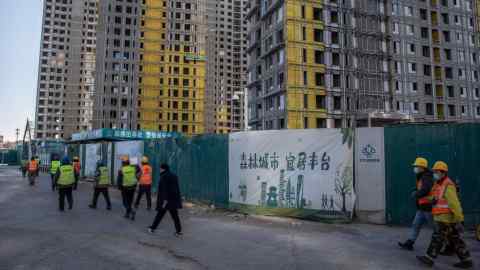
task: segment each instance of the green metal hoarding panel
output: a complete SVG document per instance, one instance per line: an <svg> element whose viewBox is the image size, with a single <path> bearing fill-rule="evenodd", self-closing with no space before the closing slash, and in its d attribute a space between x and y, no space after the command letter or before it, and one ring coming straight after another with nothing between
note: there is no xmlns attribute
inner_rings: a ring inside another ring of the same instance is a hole
<svg viewBox="0 0 480 270"><path fill-rule="evenodd" d="M430 168L436 160L444 160L449 166L449 176L460 183L460 194L466 218L466 224L472 224L479 222L480 198L476 193L480 188L480 175L474 172L475 165L480 164L480 159L477 154L480 150L480 125L470 124L439 124L435 125L404 125L385 128L386 195L387 205L386 218L388 223L405 225L410 224L415 213L416 209L414 200L409 196L415 188L415 177L412 171L412 164L417 155L428 159Z"/></svg>
<svg viewBox="0 0 480 270"><path fill-rule="evenodd" d="M218 135L206 135L190 138L168 138L160 140L145 141L145 153L149 158L150 162L154 169L154 191L158 184L160 174L158 169L161 163L166 163L170 165L172 171L179 176L181 189L183 196L190 200L195 200L214 204L223 207L228 207L228 136Z"/></svg>

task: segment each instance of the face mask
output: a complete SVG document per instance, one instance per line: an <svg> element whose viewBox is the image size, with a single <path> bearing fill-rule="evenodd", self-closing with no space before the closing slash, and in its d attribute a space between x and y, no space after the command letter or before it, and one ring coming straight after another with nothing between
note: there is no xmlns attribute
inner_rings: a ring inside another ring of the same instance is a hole
<svg viewBox="0 0 480 270"><path fill-rule="evenodd" d="M434 179L438 181L439 180L443 177L443 175L439 173L434 173L433 175Z"/></svg>
<svg viewBox="0 0 480 270"><path fill-rule="evenodd" d="M413 170L415 174L418 174L422 172L422 170L420 168L416 167L414 167Z"/></svg>

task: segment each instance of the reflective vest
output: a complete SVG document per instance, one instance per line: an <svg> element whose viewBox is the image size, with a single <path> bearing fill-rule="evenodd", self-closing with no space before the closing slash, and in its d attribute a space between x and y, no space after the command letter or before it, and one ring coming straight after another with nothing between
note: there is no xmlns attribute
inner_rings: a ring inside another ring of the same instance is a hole
<svg viewBox="0 0 480 270"><path fill-rule="evenodd" d="M56 174L56 173L58 169L61 165L60 161L56 160L53 160L51 163L50 173L52 174Z"/></svg>
<svg viewBox="0 0 480 270"><path fill-rule="evenodd" d="M146 165L142 165L142 173L140 179L140 184L143 185L151 185L152 183L152 168L150 165L144 164Z"/></svg>
<svg viewBox="0 0 480 270"><path fill-rule="evenodd" d="M432 192L436 200L436 204L434 206L433 204L432 213L434 215L447 214L452 213L452 212L448 204L448 202L444 197L447 187L451 185L455 187L455 183L450 179L447 177L439 184L436 182L433 187Z"/></svg>
<svg viewBox="0 0 480 270"><path fill-rule="evenodd" d="M38 162L35 160L31 160L28 165L28 170L32 172L37 171L38 169Z"/></svg>
<svg viewBox="0 0 480 270"><path fill-rule="evenodd" d="M136 177L136 169L134 166L129 165L121 167L123 177L122 186L126 187L130 187L135 186L137 182Z"/></svg>
<svg viewBox="0 0 480 270"><path fill-rule="evenodd" d="M72 185L75 181L74 173L74 169L72 165L63 165L59 167L60 175L57 181L57 184L60 185L65 186Z"/></svg>
<svg viewBox="0 0 480 270"><path fill-rule="evenodd" d="M99 169L100 173L98 185L105 186L110 184L110 181L108 172L108 168L106 166L103 166L99 167Z"/></svg>
<svg viewBox="0 0 480 270"><path fill-rule="evenodd" d="M431 200L428 198L430 198L434 195L433 194L431 190L428 195L418 199L418 204L421 205L426 205L431 204ZM422 179L419 179L417 182L417 190L421 190L422 186Z"/></svg>
<svg viewBox="0 0 480 270"><path fill-rule="evenodd" d="M73 164L74 169L76 174L80 173L80 162L78 161L74 161Z"/></svg>

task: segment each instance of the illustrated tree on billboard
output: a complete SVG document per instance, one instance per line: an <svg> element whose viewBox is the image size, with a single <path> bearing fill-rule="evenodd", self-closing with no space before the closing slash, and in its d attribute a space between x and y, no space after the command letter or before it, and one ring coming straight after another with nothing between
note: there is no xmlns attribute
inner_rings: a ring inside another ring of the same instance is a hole
<svg viewBox="0 0 480 270"><path fill-rule="evenodd" d="M343 170L344 171L340 173L339 169L341 168L341 164L337 170L335 180L335 192L341 197L342 203L342 212L346 213L347 212L346 207L346 202L347 196L351 196L353 191L353 175L352 170L350 166L345 166Z"/></svg>

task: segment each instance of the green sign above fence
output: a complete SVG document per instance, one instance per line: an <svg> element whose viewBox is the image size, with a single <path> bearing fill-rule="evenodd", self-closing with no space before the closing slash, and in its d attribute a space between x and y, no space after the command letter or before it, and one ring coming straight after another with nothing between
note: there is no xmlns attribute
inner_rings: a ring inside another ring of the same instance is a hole
<svg viewBox="0 0 480 270"><path fill-rule="evenodd" d="M179 133L165 132L146 131L140 130L140 131L120 129L97 129L95 130L72 134L72 141L76 142L80 141L101 140L113 141L118 140L134 140L155 139L159 139L173 137L178 137Z"/></svg>

